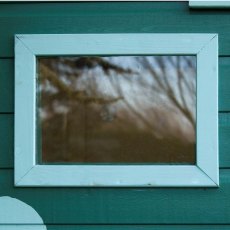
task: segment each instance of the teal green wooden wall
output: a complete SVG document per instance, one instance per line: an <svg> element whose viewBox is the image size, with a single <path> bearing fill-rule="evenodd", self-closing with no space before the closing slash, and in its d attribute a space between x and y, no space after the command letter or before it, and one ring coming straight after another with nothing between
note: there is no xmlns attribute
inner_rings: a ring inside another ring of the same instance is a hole
<svg viewBox="0 0 230 230"><path fill-rule="evenodd" d="M28 3L14 4L0 3L0 10L0 196L10 196L15 197L29 204L39 213L50 230L72 229L113 230L145 230L156 229L163 230L219 229L230 229L230 84L230 10L190 10L187 2L100 2L82 3ZM14 34L59 33L157 33L219 33L219 110L220 188L132 188L15 188L13 181L14 169L13 144L14 124Z"/></svg>

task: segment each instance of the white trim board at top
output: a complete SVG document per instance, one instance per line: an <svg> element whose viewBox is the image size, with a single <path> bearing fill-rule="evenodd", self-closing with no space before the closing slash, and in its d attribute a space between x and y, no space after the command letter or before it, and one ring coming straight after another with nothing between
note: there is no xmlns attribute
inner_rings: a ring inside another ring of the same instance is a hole
<svg viewBox="0 0 230 230"><path fill-rule="evenodd" d="M227 1L202 1L196 0L198 1L191 0L193 1L189 1L189 7L194 8L230 8L230 2L229 0Z"/></svg>
<svg viewBox="0 0 230 230"><path fill-rule="evenodd" d="M61 34L46 34L42 35L15 35L15 82L15 186L22 186L134 186L179 187L187 186L190 187L217 187L219 183L218 154L218 38L217 34ZM83 165L39 165L36 161L36 83L37 76L36 71L36 56L57 55L168 55L196 55L197 59L197 136L196 144L197 148L196 165L142 165Z"/></svg>

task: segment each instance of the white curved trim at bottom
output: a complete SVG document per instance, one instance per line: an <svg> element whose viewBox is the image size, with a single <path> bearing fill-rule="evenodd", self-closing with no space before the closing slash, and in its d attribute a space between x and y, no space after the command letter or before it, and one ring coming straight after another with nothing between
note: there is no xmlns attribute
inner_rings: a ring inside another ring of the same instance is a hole
<svg viewBox="0 0 230 230"><path fill-rule="evenodd" d="M0 197L0 230L25 230L29 229L38 230L46 230L46 226L45 226L41 217L40 216L32 207L25 203L15 198L14 198L7 196L2 196L4 197ZM31 224L34 226L29 226Z"/></svg>

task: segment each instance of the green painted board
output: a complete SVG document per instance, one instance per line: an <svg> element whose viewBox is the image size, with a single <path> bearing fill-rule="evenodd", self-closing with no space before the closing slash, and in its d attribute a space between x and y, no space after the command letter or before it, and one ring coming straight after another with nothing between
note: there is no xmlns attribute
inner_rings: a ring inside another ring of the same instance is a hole
<svg viewBox="0 0 230 230"><path fill-rule="evenodd" d="M219 114L219 144L220 162L220 166L223 167L230 167L230 113L223 113Z"/></svg>
<svg viewBox="0 0 230 230"><path fill-rule="evenodd" d="M63 33L219 33L220 55L230 55L230 14L228 10L213 10L202 12L199 10L189 9L188 2L114 2L86 3L76 2L74 3L45 3L1 4L0 11L0 26L1 30L0 45L0 55L3 57L12 57L14 52L13 46L14 40L13 38L14 34Z"/></svg>
<svg viewBox="0 0 230 230"><path fill-rule="evenodd" d="M89 225L62 225L47 225L47 230L64 230L62 229L69 230L118 230L228 230L230 229L230 225L95 225L97 226Z"/></svg>
<svg viewBox="0 0 230 230"><path fill-rule="evenodd" d="M0 113L3 112L10 112L14 111L13 104L14 106L14 67L13 60L11 59L1 59L0 62Z"/></svg>
<svg viewBox="0 0 230 230"><path fill-rule="evenodd" d="M230 111L230 57L227 57L223 58L219 58L219 110L222 111Z"/></svg>
<svg viewBox="0 0 230 230"><path fill-rule="evenodd" d="M46 226L47 230L99 230L151 230L229 230L230 226L230 225L48 225ZM37 225L0 225L0 230L41 230L41 226Z"/></svg>
<svg viewBox="0 0 230 230"><path fill-rule="evenodd" d="M14 144L13 139L14 141L13 134L14 133L13 131L14 127L13 116L12 114L0 114L0 168L12 168L14 163L14 152L13 154L14 148ZM0 186L1 188L1 184Z"/></svg>
<svg viewBox="0 0 230 230"><path fill-rule="evenodd" d="M13 184L13 170L8 170L4 169L0 171L0 196L6 195L17 198L26 203L36 210L43 220L45 224L191 224L230 224L230 170L226 169L220 170L220 188L131 188L38 188L16 188Z"/></svg>

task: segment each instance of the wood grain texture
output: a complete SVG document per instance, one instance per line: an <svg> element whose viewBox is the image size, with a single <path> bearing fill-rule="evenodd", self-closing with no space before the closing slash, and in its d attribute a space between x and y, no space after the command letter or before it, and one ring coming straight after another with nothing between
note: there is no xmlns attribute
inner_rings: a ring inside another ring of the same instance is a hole
<svg viewBox="0 0 230 230"><path fill-rule="evenodd" d="M220 170L220 188L179 188L156 189L136 188L125 188L121 189L105 188L28 188L15 188L13 184L13 170L0 170L0 196L7 195L12 196L28 204L38 212L45 224L191 224L230 224L230 204L229 200L230 186L230 170Z"/></svg>
<svg viewBox="0 0 230 230"><path fill-rule="evenodd" d="M0 113L13 113L14 111L14 59L10 58L12 59L0 59ZM0 163L1 165L1 160Z"/></svg>
<svg viewBox="0 0 230 230"><path fill-rule="evenodd" d="M224 57L226 58L219 58L219 111L230 111L230 58L228 57Z"/></svg>
<svg viewBox="0 0 230 230"><path fill-rule="evenodd" d="M230 226L230 225L48 225L46 226L47 230L99 230L151 230L229 230ZM44 228L43 226L37 225L0 225L0 230L43 230Z"/></svg>
<svg viewBox="0 0 230 230"><path fill-rule="evenodd" d="M219 149L220 157L219 157L221 164L220 162L221 167L230 167L230 153L229 155L230 147L230 113L222 113L220 114L219 115Z"/></svg>
<svg viewBox="0 0 230 230"><path fill-rule="evenodd" d="M3 59L1 59L0 62L0 113L3 112L7 113L10 112L14 111L14 69L13 60Z"/></svg>
<svg viewBox="0 0 230 230"><path fill-rule="evenodd" d="M14 140L13 136L14 132L13 133L14 128L13 115L11 114L0 114L0 168L7 168L11 167L12 169L14 162L14 152L13 154L14 148L14 144L13 140Z"/></svg>
<svg viewBox="0 0 230 230"><path fill-rule="evenodd" d="M0 11L0 26L2 33L0 40L0 53L2 57L13 57L13 40L14 34L32 34L41 33L45 34L60 33L219 33L220 55L230 55L230 26L228 22L230 21L230 15L228 10L224 10L220 11L216 10L201 12L198 10L190 10L187 2L124 2L80 3L76 2L74 3L47 3L41 4L37 3L11 4L1 4Z"/></svg>

